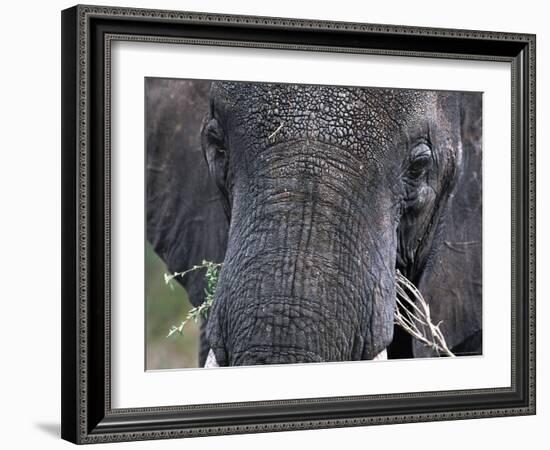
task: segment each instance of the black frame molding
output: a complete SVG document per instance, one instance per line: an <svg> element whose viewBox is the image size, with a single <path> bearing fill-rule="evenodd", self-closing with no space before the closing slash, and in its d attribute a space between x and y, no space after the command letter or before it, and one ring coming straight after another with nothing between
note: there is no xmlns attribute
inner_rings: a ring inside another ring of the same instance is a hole
<svg viewBox="0 0 550 450"><path fill-rule="evenodd" d="M62 438L79 444L104 442L381 424L535 414L535 35L262 17L226 15L79 5L62 11ZM110 85L111 43L116 40L248 47L498 61L510 62L512 69L512 362L511 387L503 388L380 395L129 409L111 409L110 393Z"/></svg>

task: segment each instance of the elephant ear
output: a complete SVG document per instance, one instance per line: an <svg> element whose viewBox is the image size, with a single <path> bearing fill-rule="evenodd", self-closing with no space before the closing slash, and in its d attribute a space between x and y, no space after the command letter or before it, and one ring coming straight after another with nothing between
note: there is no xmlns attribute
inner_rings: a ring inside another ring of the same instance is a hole
<svg viewBox="0 0 550 450"><path fill-rule="evenodd" d="M227 243L228 219L224 211L220 192L211 178L201 146L201 128L203 120L208 113L210 82L195 80L176 80L147 78L145 86L146 108L146 196L147 238L156 252L165 262L170 272L182 272L204 261L223 262ZM195 271L177 279L187 290L191 303L196 306L203 302L205 285L203 271Z"/></svg>
<svg viewBox="0 0 550 450"><path fill-rule="evenodd" d="M439 238L438 247L428 268L419 281L418 288L429 305L433 323L441 322L440 327L449 348L457 355L466 355L481 354L482 318L482 135L482 93L461 93L461 123L462 159L456 183L448 200L447 208ZM415 356L434 356L434 351L413 339L413 352Z"/></svg>

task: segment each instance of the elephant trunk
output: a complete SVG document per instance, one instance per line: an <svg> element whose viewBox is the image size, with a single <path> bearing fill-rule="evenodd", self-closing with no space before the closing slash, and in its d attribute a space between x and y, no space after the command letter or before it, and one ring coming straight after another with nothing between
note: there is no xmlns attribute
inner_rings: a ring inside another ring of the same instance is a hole
<svg viewBox="0 0 550 450"><path fill-rule="evenodd" d="M395 221L387 214L376 215L377 208L369 209L359 185L362 181L360 170L342 162L342 151L322 147L308 148L303 142L297 157L287 157L284 164L273 160L257 170L258 175L252 182L237 180L234 192L229 243L207 331L207 336L218 365L250 365L371 359L386 348L392 338L395 295Z"/></svg>

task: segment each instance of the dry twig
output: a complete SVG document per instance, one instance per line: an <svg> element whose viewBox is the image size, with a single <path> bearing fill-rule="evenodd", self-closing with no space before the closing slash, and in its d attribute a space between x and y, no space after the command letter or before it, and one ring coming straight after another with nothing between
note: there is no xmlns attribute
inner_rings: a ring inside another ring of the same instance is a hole
<svg viewBox="0 0 550 450"><path fill-rule="evenodd" d="M451 357L455 356L449 349L440 328L441 322L434 324L431 319L429 306L417 288L407 278L397 271L396 276L397 281L396 292L397 307L395 313L395 320L397 324L419 341L438 352Z"/></svg>

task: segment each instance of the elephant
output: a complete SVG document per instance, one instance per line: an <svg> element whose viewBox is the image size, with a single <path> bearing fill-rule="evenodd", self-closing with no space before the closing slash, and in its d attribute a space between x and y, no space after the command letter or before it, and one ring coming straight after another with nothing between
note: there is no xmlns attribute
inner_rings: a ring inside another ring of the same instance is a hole
<svg viewBox="0 0 550 450"><path fill-rule="evenodd" d="M184 271L204 260L223 262L215 297L208 319L201 324L200 365L211 355L219 366L370 360L385 352L389 358L438 357L438 353L395 326L396 269L419 288L455 356L482 354L482 216L481 129L482 93L366 87L146 78L146 216L147 238L172 273ZM193 272L180 279L195 307L204 300L204 274Z"/></svg>

